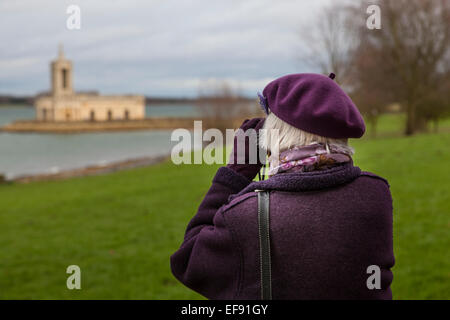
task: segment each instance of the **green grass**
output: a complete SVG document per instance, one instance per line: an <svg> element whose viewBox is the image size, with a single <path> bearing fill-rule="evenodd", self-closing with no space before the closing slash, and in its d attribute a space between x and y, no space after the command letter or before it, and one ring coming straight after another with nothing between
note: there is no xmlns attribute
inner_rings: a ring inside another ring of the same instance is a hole
<svg viewBox="0 0 450 320"><path fill-rule="evenodd" d="M394 209L394 251L396 258L396 264L394 268L393 294L395 299L450 299L450 257L449 253L450 243L450 150L448 146L450 142L450 134L436 134L420 135L409 138L378 139L352 142L356 150L355 163L364 170L376 173L388 179L390 183Z"/></svg>
<svg viewBox="0 0 450 320"><path fill-rule="evenodd" d="M186 224L195 211L204 194L216 168L196 165L176 167L168 162L150 167L120 172L102 176L79 178L62 181L32 183L24 185L0 186L0 298L51 299L55 298L142 299L198 298L199 296L181 286L170 273L169 257L178 247L182 239ZM80 265L82 272L82 290L68 291L65 284L67 276L66 267L72 264Z"/></svg>
<svg viewBox="0 0 450 320"><path fill-rule="evenodd" d="M0 299L170 299L203 298L175 281L170 271L169 257L181 243L186 225L193 215L209 186L217 166L197 165L176 166L168 162L158 165L100 176L24 184L0 185ZM450 261L448 252L450 220L450 148L450 133L419 135L408 138L403 137L366 139L351 142L356 150L355 163L363 169L379 174L389 180L394 201L394 241L396 260L394 271L393 293L395 299L450 299ZM80 265L82 272L82 290L68 290L66 286L66 267L73 264Z"/></svg>
<svg viewBox="0 0 450 320"><path fill-rule="evenodd" d="M406 121L406 114L402 113L387 113L379 116L377 123L376 130L377 134L382 136L403 135ZM450 128L450 117L439 120L439 131L443 131ZM370 122L366 119L367 132L367 136L371 135L373 129ZM434 125L431 121L428 124L428 129L431 133L434 129Z"/></svg>

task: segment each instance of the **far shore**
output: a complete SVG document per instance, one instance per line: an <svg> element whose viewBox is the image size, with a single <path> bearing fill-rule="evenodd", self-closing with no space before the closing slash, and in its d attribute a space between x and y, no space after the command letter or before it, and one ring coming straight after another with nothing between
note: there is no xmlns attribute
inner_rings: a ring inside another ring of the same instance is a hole
<svg viewBox="0 0 450 320"><path fill-rule="evenodd" d="M139 120L96 121L84 121L62 122L48 122L33 120L18 120L0 127L0 132L47 133L77 133L94 132L117 131L152 130L173 130L179 128L193 129L194 121L198 120L220 122L220 120L201 118L195 118L153 117ZM242 118L230 119L223 119L224 122L229 123L231 122L233 126L238 126L242 122Z"/></svg>

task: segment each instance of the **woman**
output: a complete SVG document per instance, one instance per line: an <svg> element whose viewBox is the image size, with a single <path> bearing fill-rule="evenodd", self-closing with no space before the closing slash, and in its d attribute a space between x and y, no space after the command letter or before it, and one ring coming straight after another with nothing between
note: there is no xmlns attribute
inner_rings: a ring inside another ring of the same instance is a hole
<svg viewBox="0 0 450 320"><path fill-rule="evenodd" d="M392 201L387 180L370 173L362 171L352 163L353 150L347 144L348 138L359 138L364 134L365 126L359 111L351 100L333 80L333 74L328 77L315 74L293 74L275 80L267 85L260 97L262 105L268 115L266 119L246 120L241 127L244 131L252 128L258 130L262 128L259 143L269 156L269 179L252 183L263 163L239 164L234 161L219 169L205 198L187 228L183 244L171 257L172 271L176 278L190 288L210 299L392 299L390 287L393 276L390 270L394 263L392 231ZM232 160L237 159L236 138Z"/></svg>

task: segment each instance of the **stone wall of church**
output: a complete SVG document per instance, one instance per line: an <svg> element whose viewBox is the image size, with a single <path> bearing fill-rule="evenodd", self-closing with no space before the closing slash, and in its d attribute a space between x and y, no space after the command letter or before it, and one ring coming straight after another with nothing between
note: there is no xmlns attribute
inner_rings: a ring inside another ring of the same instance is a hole
<svg viewBox="0 0 450 320"><path fill-rule="evenodd" d="M60 97L48 96L39 98L36 102L36 116L38 121L103 121L126 120L137 120L145 118L145 98L142 96L111 96L75 94L76 95Z"/></svg>

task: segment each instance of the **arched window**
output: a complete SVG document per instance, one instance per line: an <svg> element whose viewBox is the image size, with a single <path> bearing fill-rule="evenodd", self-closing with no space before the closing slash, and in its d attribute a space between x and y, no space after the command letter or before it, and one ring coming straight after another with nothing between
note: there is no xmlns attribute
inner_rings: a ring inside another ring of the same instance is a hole
<svg viewBox="0 0 450 320"><path fill-rule="evenodd" d="M68 85L67 77L68 73L66 68L62 69L62 85L63 89L66 89Z"/></svg>
<svg viewBox="0 0 450 320"><path fill-rule="evenodd" d="M126 109L124 113L124 118L125 120L129 120L129 110Z"/></svg>
<svg viewBox="0 0 450 320"><path fill-rule="evenodd" d="M112 119L112 111L110 110L108 110L107 116L109 121L113 120Z"/></svg>
<svg viewBox="0 0 450 320"><path fill-rule="evenodd" d="M90 121L95 121L95 112L96 111L92 110L90 112Z"/></svg>

